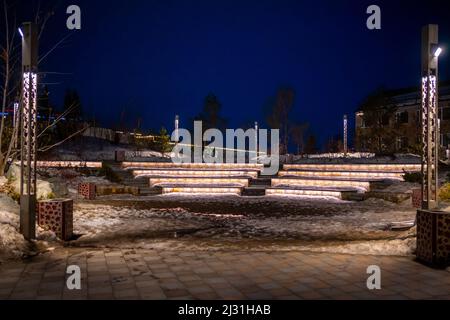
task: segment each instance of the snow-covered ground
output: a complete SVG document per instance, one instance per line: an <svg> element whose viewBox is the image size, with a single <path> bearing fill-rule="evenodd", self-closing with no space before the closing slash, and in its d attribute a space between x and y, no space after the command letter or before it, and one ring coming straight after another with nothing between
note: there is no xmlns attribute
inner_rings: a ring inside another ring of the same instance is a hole
<svg viewBox="0 0 450 320"><path fill-rule="evenodd" d="M172 195L143 200L130 197L123 197L115 203L108 197L97 203L78 203L75 208L75 232L81 236L78 240L73 242L73 246L100 246L154 248L166 245L170 248L200 249L204 247L212 250L228 248L261 250L272 248L283 250L303 250L321 252L334 252L360 254L405 255L412 253L415 245L414 232L395 232L390 230L390 226L396 222L415 221L415 212L408 203L396 205L380 200L373 200L361 203L353 203L334 200L330 201L279 197L255 198L243 198L236 196L202 196Z"/></svg>
<svg viewBox="0 0 450 320"><path fill-rule="evenodd" d="M39 227L36 229L37 240L29 242L24 239L19 230L19 205L10 196L5 193L6 189L7 179L3 177L0 177L0 264L9 259L17 259L35 255L49 250L51 246L57 244L57 240L56 236L53 232L47 231Z"/></svg>
<svg viewBox="0 0 450 320"><path fill-rule="evenodd" d="M407 163L416 164L420 164L421 162L420 156L412 154L396 154L391 157L387 156L375 156L372 154L365 154L351 153L346 157L342 154L332 154L314 155L296 156L290 157L282 156L281 163L285 163L282 161L292 160L293 163L350 163L377 164L375 163L384 164L390 164L399 163L403 164Z"/></svg>
<svg viewBox="0 0 450 320"><path fill-rule="evenodd" d="M23 256L23 253L29 251L28 244L18 231L19 222L18 205L14 201L4 194L0 194L0 264L5 259L19 257Z"/></svg>
<svg viewBox="0 0 450 320"><path fill-rule="evenodd" d="M116 151L121 151L125 152L127 161L135 160L133 161L167 161L167 156L155 151L147 149L137 150L136 146L128 145L116 145L107 141L96 139L87 139L82 142L84 143L74 142L68 143L51 151L46 157L53 160L70 161L109 161L114 160Z"/></svg>
<svg viewBox="0 0 450 320"><path fill-rule="evenodd" d="M56 240L54 233L46 231L40 228L37 228L37 241L30 242L26 241L19 231L19 205L4 193L0 193L0 264L5 260L21 258L34 255L49 249L49 243Z"/></svg>
<svg viewBox="0 0 450 320"><path fill-rule="evenodd" d="M70 197L76 200L74 219L75 234L81 236L70 244L74 246L92 246L152 248L211 250L233 249L242 250L300 250L357 254L392 255L407 255L413 253L415 244L414 231L394 232L389 227L398 222L413 222L416 214L410 200L400 204L396 204L373 198L363 202L348 202L330 198L316 199L291 196L244 197L233 195L222 196L212 195L168 195L153 197L134 197L129 195L100 197L96 202L85 202L77 196L78 183L87 182L106 184L110 183L103 177L84 175L74 169L45 169L40 174L40 183L47 184L42 189L57 196ZM2 259L26 256L59 245L53 233L38 229L38 242L27 243L18 232L18 205L2 192L0 187L0 263ZM395 181L385 192L408 192L419 185ZM7 180L1 179L0 186Z"/></svg>

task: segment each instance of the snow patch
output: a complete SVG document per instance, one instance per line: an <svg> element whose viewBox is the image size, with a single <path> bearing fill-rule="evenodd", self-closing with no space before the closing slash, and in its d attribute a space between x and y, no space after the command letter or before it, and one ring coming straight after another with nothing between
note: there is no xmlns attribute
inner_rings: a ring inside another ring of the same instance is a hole
<svg viewBox="0 0 450 320"><path fill-rule="evenodd" d="M408 239L373 241L353 243L348 243L340 245L318 246L306 246L302 249L312 252L329 253L352 254L374 255L379 256L408 256L413 255L416 249L416 238L408 238Z"/></svg>
<svg viewBox="0 0 450 320"><path fill-rule="evenodd" d="M18 214L19 210L19 206L14 201L4 194L0 194L0 261L12 258L17 258L23 256L28 250L28 243L18 231L19 227L19 218Z"/></svg>

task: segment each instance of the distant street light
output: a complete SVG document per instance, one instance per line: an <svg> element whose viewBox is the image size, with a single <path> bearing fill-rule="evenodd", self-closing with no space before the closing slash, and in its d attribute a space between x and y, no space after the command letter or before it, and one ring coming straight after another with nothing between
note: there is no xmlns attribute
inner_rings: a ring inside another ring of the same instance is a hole
<svg viewBox="0 0 450 320"><path fill-rule="evenodd" d="M180 116L176 115L175 120L175 142L178 143L179 141L179 117Z"/></svg>
<svg viewBox="0 0 450 320"><path fill-rule="evenodd" d="M344 155L347 156L348 152L348 119L347 115L344 115L343 123L344 129L344 136L343 140L344 148Z"/></svg>
<svg viewBox="0 0 450 320"><path fill-rule="evenodd" d="M22 39L24 38L24 36L23 32L21 28L18 28L18 31Z"/></svg>
<svg viewBox="0 0 450 320"><path fill-rule="evenodd" d="M13 125L14 129L16 127L18 123L18 119L17 119L19 115L19 102L14 102L13 109Z"/></svg>
<svg viewBox="0 0 450 320"><path fill-rule="evenodd" d="M258 155L259 150L258 141L259 125L258 122L255 122L255 148L256 158L258 158L259 154Z"/></svg>

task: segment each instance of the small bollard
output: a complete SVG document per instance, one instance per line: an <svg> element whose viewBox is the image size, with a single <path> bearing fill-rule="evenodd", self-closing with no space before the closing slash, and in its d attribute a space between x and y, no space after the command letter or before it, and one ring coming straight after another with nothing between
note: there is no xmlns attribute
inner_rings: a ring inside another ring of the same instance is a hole
<svg viewBox="0 0 450 320"><path fill-rule="evenodd" d="M81 183L83 184L79 184L78 190L78 194L84 198L88 200L95 200L96 196L96 185L93 183Z"/></svg>

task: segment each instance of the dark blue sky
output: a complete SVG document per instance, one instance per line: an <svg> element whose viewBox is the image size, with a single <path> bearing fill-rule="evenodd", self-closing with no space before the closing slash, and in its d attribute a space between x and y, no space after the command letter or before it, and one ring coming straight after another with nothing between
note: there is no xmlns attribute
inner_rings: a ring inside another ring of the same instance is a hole
<svg viewBox="0 0 450 320"><path fill-rule="evenodd" d="M261 110L268 98L275 95L279 86L292 86L296 92L295 109L291 117L293 121L308 122L321 141L341 131L342 116L346 113L352 114L366 95L380 85L392 88L412 86L420 82L420 45L421 27L428 23L440 23L440 41L450 49L450 11L449 1L403 1L325 0L303 1L233 0L185 1L163 0L93 1L61 0L43 38L42 52L67 34L65 8L70 4L78 4L82 10L82 30L76 32L66 44L52 54L40 67L42 71L69 73L71 75L49 75L44 81L59 83L50 87L54 104L61 105L66 88L73 88L79 91L86 114L101 119L104 125L119 124L121 111L125 110L128 123L133 125L138 117L142 117L144 127L158 128L164 125L172 130L174 114L180 114L183 123L200 112L205 96L210 92L216 93L222 103L224 116L230 120L230 127L237 127L248 121L265 121ZM372 4L378 4L382 10L382 31L369 31L366 27L366 8ZM441 59L441 77L449 80L450 66L450 50Z"/></svg>

